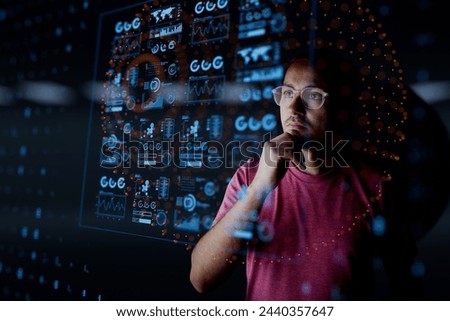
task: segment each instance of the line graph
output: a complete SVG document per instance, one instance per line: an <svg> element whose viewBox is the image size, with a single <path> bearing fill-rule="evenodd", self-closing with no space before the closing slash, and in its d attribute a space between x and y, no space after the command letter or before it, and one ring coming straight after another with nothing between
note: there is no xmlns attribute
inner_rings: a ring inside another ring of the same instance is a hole
<svg viewBox="0 0 450 321"><path fill-rule="evenodd" d="M193 22L192 27L191 42L193 45L208 42L215 40L219 40L227 38L229 33L229 14L224 15L199 19L195 19Z"/></svg>
<svg viewBox="0 0 450 321"><path fill-rule="evenodd" d="M100 191L96 198L96 215L103 216L107 216L117 218L125 218L126 202L126 195L118 195L113 193Z"/></svg>

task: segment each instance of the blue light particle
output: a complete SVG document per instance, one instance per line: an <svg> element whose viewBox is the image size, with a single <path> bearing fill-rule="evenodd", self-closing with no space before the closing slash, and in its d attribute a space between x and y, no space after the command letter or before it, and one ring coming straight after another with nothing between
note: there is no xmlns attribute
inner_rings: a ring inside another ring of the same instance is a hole
<svg viewBox="0 0 450 321"><path fill-rule="evenodd" d="M33 232L33 239L35 240L39 240L40 233L39 229L35 229Z"/></svg>
<svg viewBox="0 0 450 321"><path fill-rule="evenodd" d="M417 107L413 109L413 115L415 119L420 120L424 120L424 119L426 115L426 110L424 108L420 107Z"/></svg>
<svg viewBox="0 0 450 321"><path fill-rule="evenodd" d="M7 16L7 11L4 9L0 9L0 21L2 21L6 20Z"/></svg>
<svg viewBox="0 0 450 321"><path fill-rule="evenodd" d="M381 5L379 8L379 12L381 16L387 16L389 15L391 10L389 9L391 8L387 5Z"/></svg>
<svg viewBox="0 0 450 321"><path fill-rule="evenodd" d="M23 278L24 272L23 268L18 268L16 274L16 276L18 280L22 280Z"/></svg>
<svg viewBox="0 0 450 321"><path fill-rule="evenodd" d="M36 219L40 219L42 215L42 209L40 208L36 208L35 213L35 217Z"/></svg>
<svg viewBox="0 0 450 321"><path fill-rule="evenodd" d="M373 259L373 266L375 270L382 270L384 268L384 264L382 259L378 257L377 257Z"/></svg>
<svg viewBox="0 0 450 321"><path fill-rule="evenodd" d="M386 230L386 221L384 217L380 215L376 215L378 216L375 216L372 222L372 230L375 236L381 236L385 234Z"/></svg>
<svg viewBox="0 0 450 321"><path fill-rule="evenodd" d="M416 260L411 266L411 274L415 277L419 278L424 276L426 270L425 265L422 261L418 260Z"/></svg>
<svg viewBox="0 0 450 321"><path fill-rule="evenodd" d="M23 145L22 145L19 150L19 154L22 158L23 157L27 155L27 146Z"/></svg>
<svg viewBox="0 0 450 321"><path fill-rule="evenodd" d="M23 165L19 165L21 166L18 166L17 171L17 175L20 176L24 176L25 170L24 166Z"/></svg>
<svg viewBox="0 0 450 321"><path fill-rule="evenodd" d="M436 38L435 34L431 33L418 33L415 37L415 42L417 45L422 47L430 45L435 42L435 38Z"/></svg>
<svg viewBox="0 0 450 321"><path fill-rule="evenodd" d="M28 228L27 226L23 226L21 230L21 235L24 239L25 238L28 236Z"/></svg>
<svg viewBox="0 0 450 321"><path fill-rule="evenodd" d="M237 193L238 199L242 200L245 196L247 193L247 186L243 185L241 186L241 190Z"/></svg>
<svg viewBox="0 0 450 321"><path fill-rule="evenodd" d="M424 82L429 80L430 78L430 74L428 70L426 69L421 69L417 71L416 78L418 82Z"/></svg>
<svg viewBox="0 0 450 321"><path fill-rule="evenodd" d="M304 282L301 286L301 292L306 295L309 295L311 292L311 288L312 290L311 284L308 282Z"/></svg>

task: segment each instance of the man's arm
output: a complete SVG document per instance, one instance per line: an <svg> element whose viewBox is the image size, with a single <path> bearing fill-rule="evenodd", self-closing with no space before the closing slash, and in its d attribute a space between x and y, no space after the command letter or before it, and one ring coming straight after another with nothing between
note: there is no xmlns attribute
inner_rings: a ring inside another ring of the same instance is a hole
<svg viewBox="0 0 450 321"><path fill-rule="evenodd" d="M252 213L258 213L265 199L250 185L247 190L244 197L236 202L226 215L211 228L198 242L194 248L191 256L192 264L190 275L191 283L198 292L202 293L212 288L220 282L228 273L238 260L237 253L245 246L246 240L238 236L236 232L244 230L246 225L254 223L254 218L250 217Z"/></svg>
<svg viewBox="0 0 450 321"><path fill-rule="evenodd" d="M237 261L236 253L245 246L245 240L236 235L237 231L245 230L246 226L255 222L266 197L274 188L285 173L284 160L292 158L292 144L285 144L293 139L291 135L284 133L265 143L263 149L257 172L253 180L248 187L243 197L236 202L222 219L215 224L198 242L192 251L190 279L197 292L202 293L214 287L224 278Z"/></svg>

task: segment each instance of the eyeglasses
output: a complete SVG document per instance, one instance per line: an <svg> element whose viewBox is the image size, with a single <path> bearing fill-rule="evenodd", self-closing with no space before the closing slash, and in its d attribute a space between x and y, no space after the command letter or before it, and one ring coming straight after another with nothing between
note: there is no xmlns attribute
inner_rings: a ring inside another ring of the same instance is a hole
<svg viewBox="0 0 450 321"><path fill-rule="evenodd" d="M301 90L295 90L290 87L286 86L280 86L273 89L272 91L274 99L277 105L281 106L291 103L295 96L300 95L302 101L305 107L309 109L318 109L322 107L325 101L325 99L329 94L323 91L322 89L314 87L308 87Z"/></svg>

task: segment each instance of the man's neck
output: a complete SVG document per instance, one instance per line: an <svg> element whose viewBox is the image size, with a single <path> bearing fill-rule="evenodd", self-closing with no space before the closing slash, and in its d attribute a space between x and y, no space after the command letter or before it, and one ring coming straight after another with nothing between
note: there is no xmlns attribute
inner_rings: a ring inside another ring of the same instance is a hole
<svg viewBox="0 0 450 321"><path fill-rule="evenodd" d="M294 165L301 171L306 173L310 175L318 175L323 174L330 171L335 167L331 166L327 166L326 164L334 164L334 162L328 162L325 158L326 154L319 151L316 149L311 148L307 149L302 149L301 156L293 158Z"/></svg>

